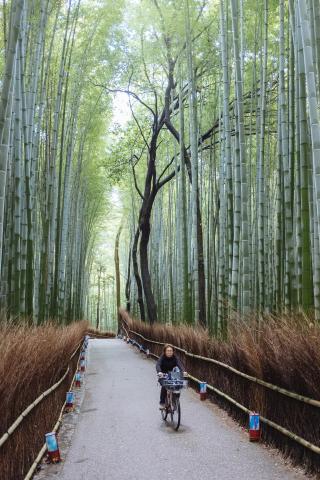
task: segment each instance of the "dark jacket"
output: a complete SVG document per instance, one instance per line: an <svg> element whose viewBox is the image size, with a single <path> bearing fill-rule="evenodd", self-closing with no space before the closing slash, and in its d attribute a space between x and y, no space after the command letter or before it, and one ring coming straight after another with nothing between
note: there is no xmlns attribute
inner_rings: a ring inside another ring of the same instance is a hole
<svg viewBox="0 0 320 480"><path fill-rule="evenodd" d="M163 354L164 355L161 355L156 364L156 369L158 373L160 372L167 373L170 371L172 371L174 367L178 367L181 371L182 372L184 371L184 367L182 363L179 359L179 358L174 355L171 358L167 357Z"/></svg>

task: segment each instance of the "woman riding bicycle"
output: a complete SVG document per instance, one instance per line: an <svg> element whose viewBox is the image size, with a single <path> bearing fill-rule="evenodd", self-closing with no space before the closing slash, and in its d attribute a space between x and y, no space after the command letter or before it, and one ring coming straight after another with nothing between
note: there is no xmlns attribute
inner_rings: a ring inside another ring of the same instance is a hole
<svg viewBox="0 0 320 480"><path fill-rule="evenodd" d="M184 376L188 374L184 371L184 367L181 361L176 355L174 349L170 344L166 344L163 349L163 354L159 358L156 364L156 368L159 378L159 382L161 386L160 399L160 409L165 409L166 390L163 384L163 375L167 373L172 371L177 366L181 372Z"/></svg>

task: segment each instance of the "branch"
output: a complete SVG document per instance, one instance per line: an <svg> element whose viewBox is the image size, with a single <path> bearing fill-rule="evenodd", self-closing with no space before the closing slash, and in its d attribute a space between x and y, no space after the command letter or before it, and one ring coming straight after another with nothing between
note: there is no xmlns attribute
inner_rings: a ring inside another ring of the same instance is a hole
<svg viewBox="0 0 320 480"><path fill-rule="evenodd" d="M133 110L132 104L129 96L129 104L132 116L139 130L140 134L142 137L145 144L148 149L149 147L149 146L142 129L138 120Z"/></svg>
<svg viewBox="0 0 320 480"><path fill-rule="evenodd" d="M157 181L158 186L160 182L160 180L168 169L169 169L175 159L175 156L173 156L171 160L166 166L159 177Z"/></svg>
<svg viewBox="0 0 320 480"><path fill-rule="evenodd" d="M159 190L167 183L173 178L174 178L176 174L176 170L175 170L172 172L160 182L157 183L157 190ZM177 171L180 171L180 164L177 168Z"/></svg>
<svg viewBox="0 0 320 480"><path fill-rule="evenodd" d="M170 50L167 51L168 57L168 83L165 94L164 118L164 122L167 128L174 137L180 145L180 137L179 133L174 126L171 121L171 102L170 104L171 93L174 89L175 85L174 76L175 63L170 57ZM189 179L192 185L192 179L191 164L190 157L184 144L183 147L183 151L184 161L186 166ZM179 161L182 162L182 157ZM179 99L178 102L179 105Z"/></svg>
<svg viewBox="0 0 320 480"><path fill-rule="evenodd" d="M142 200L144 200L144 197L139 188L137 181L135 170L135 166L137 164L141 157L139 158L135 155L134 154L130 160L131 160L133 174L135 187L138 193ZM132 160L134 158L138 159L137 160L136 164L133 163Z"/></svg>
<svg viewBox="0 0 320 480"><path fill-rule="evenodd" d="M192 38L191 42L193 43L194 42L210 27L214 20L212 20L196 35ZM185 41L182 47L178 53L175 60L177 61L179 57L185 49L186 47L186 43ZM202 8L197 18L195 23L197 23L201 15L203 8Z"/></svg>
<svg viewBox="0 0 320 480"><path fill-rule="evenodd" d="M185 145L183 145L184 159L185 164L190 182L192 185L192 180L191 161L187 149ZM166 119L165 123L167 127L167 128L179 144L180 144L180 137L179 133L171 122L170 117ZM182 159L179 160L182 161Z"/></svg>
<svg viewBox="0 0 320 480"><path fill-rule="evenodd" d="M132 97L136 100L147 109L151 112L154 117L156 115L153 109L147 104L134 92L128 89L114 88L110 88L105 85L96 83L91 81L89 82L93 85L104 89L110 93L124 93Z"/></svg>

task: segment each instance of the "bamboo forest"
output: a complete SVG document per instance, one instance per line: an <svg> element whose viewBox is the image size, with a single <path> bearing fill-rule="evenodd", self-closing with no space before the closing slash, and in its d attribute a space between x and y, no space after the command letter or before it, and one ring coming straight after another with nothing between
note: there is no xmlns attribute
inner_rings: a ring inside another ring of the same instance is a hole
<svg viewBox="0 0 320 480"><path fill-rule="evenodd" d="M0 480L86 479L91 480L223 479L254 480L320 478L320 0L1 0L0 9Z"/></svg>
<svg viewBox="0 0 320 480"><path fill-rule="evenodd" d="M174 1L148 0L111 3L106 1L4 0L1 15L1 181L0 185L1 307L15 316L29 316L36 325L49 318L65 319L96 318L98 324L115 316L117 304L126 304L133 314L149 322L200 324L216 335L223 334L231 315L302 310L320 319L319 171L320 167L320 6L318 0L268 0ZM113 259L103 254L103 245L112 244L111 231L120 256L121 279L115 274ZM116 303L115 287L121 288Z"/></svg>
<svg viewBox="0 0 320 480"><path fill-rule="evenodd" d="M27 315L37 324L50 317L73 319L87 316L105 321L116 313L114 264L110 257L104 265L101 255L104 234L110 236L106 220L115 198L118 214L111 227L120 252L121 279L118 304L126 302L133 314L149 322L200 324L216 335L222 334L233 311L241 314L303 310L320 318L319 172L320 166L320 6L318 0L290 1L162 1L117 2L117 6L108 1L37 1L4 1L1 18L2 72L0 124L1 135L0 232L1 244L1 307L16 316Z"/></svg>

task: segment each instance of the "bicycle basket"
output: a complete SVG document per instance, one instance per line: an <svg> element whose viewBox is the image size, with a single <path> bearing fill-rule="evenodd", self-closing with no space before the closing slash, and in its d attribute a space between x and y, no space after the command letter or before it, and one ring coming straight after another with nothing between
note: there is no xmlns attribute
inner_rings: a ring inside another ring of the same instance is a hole
<svg viewBox="0 0 320 480"><path fill-rule="evenodd" d="M167 390L171 390L173 391L182 389L184 386L184 381L180 379L166 379L163 381L163 385Z"/></svg>

